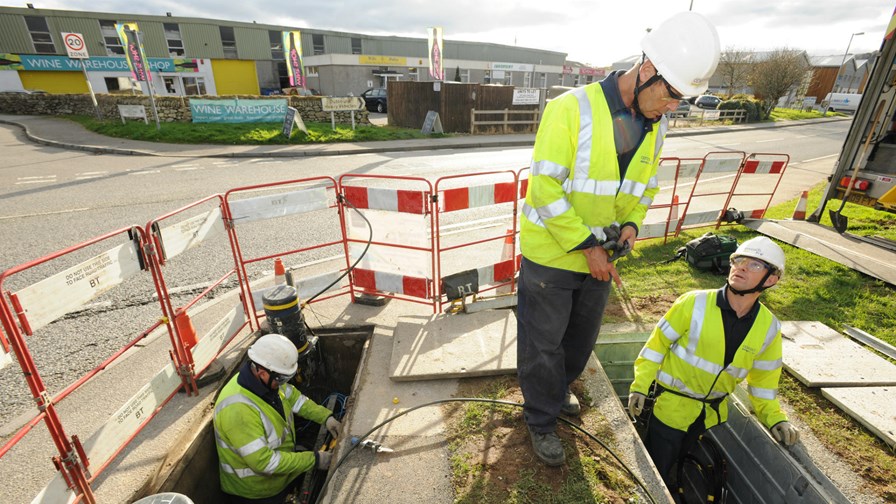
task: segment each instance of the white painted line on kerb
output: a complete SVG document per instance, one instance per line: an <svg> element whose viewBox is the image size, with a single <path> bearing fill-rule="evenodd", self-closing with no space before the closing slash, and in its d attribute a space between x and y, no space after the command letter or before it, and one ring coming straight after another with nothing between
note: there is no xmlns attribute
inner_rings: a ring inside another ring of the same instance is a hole
<svg viewBox="0 0 896 504"><path fill-rule="evenodd" d="M90 208L77 208L73 209L63 210L58 211L39 213L27 214L23 214L7 216L0 216L0 220L14 219L17 218L31 217L52 215L61 214L71 213L83 211L90 210Z"/></svg>
<svg viewBox="0 0 896 504"><path fill-rule="evenodd" d="M76 175L75 180L81 180L96 179L102 177L99 175L90 175L86 176L77 176Z"/></svg>
<svg viewBox="0 0 896 504"><path fill-rule="evenodd" d="M701 179L700 182L707 182L720 180L736 176L736 172L735 174L731 174L707 179ZM678 187L685 187L693 185L696 182L687 182L689 183L678 184ZM668 187L664 187L660 189L660 191L672 189L672 185Z"/></svg>
<svg viewBox="0 0 896 504"><path fill-rule="evenodd" d="M821 160L831 158L837 156L839 156L839 152L838 154L833 154L825 156L810 159L804 160L801 162L806 163Z"/></svg>
<svg viewBox="0 0 896 504"><path fill-rule="evenodd" d="M136 171L128 173L130 175L140 175L155 174L160 173L160 170L147 170L143 171Z"/></svg>

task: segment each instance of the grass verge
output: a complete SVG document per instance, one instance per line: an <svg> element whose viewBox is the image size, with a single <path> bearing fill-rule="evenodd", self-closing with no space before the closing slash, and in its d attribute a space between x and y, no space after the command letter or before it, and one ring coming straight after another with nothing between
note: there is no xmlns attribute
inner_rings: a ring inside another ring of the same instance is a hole
<svg viewBox="0 0 896 504"><path fill-rule="evenodd" d="M635 497L634 484L626 472L600 447L563 424L557 429L566 449L567 465L555 468L547 467L535 458L526 426L519 408L503 405L480 403L461 403L444 406L449 428L448 436L456 504L498 504L537 503L575 504L613 502L624 503ZM462 381L459 395L522 402L522 396L513 377L471 379ZM582 427L602 439L613 439L600 413L586 406L590 401L577 381L573 386L584 406L580 419Z"/></svg>
<svg viewBox="0 0 896 504"><path fill-rule="evenodd" d="M358 126L353 131L349 125L338 125L334 131L329 123L305 123L308 130L308 135L295 128L292 137L288 139L282 135L282 123L228 123L224 124L206 123L197 124L175 122L161 123L158 131L154 123L145 124L137 121L130 121L125 124L111 120L99 121L89 116L67 116L89 130L106 136L136 140L178 144L264 145L284 145L417 139L448 136L443 134L426 135L415 129L386 126Z"/></svg>

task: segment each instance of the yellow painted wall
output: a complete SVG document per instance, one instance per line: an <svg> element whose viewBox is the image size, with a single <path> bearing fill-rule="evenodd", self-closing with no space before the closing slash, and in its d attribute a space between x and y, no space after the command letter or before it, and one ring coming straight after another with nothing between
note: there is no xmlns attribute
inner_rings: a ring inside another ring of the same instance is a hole
<svg viewBox="0 0 896 504"><path fill-rule="evenodd" d="M85 78L82 72L31 71L19 71L19 76L25 89L32 90L39 89L54 94L81 93L87 93L89 92Z"/></svg>
<svg viewBox="0 0 896 504"><path fill-rule="evenodd" d="M214 59L212 62L212 69L214 77L217 95L250 94L256 95L260 93L260 89L258 81L255 63L254 61L228 60L222 60Z"/></svg>

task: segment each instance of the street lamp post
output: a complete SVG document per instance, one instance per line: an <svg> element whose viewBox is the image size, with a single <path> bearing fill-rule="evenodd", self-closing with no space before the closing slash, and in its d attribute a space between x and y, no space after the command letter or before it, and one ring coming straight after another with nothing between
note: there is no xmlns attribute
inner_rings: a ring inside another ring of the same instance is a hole
<svg viewBox="0 0 896 504"><path fill-rule="evenodd" d="M832 85L831 96L834 92L834 87L836 87L843 67L849 51L853 38L858 35L863 35L865 32L857 32L851 34L846 50L842 59L840 67L838 69L833 86ZM825 116L830 107L830 101L825 109Z"/></svg>

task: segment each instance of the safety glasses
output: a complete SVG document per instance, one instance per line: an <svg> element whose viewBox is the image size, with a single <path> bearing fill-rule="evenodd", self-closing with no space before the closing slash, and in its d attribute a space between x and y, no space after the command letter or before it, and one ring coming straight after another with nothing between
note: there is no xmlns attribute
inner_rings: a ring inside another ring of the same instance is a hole
<svg viewBox="0 0 896 504"><path fill-rule="evenodd" d="M291 374L287 375L271 372L270 372L272 379L276 381L281 384L287 383L295 376L295 372Z"/></svg>
<svg viewBox="0 0 896 504"><path fill-rule="evenodd" d="M744 268L751 272L759 272L765 270L770 270L771 266L764 262L748 257L738 256L730 259L731 266L738 268Z"/></svg>
<svg viewBox="0 0 896 504"><path fill-rule="evenodd" d="M674 90L670 84L663 78L662 80L669 94L670 98L676 100L680 100L684 98L684 95Z"/></svg>

